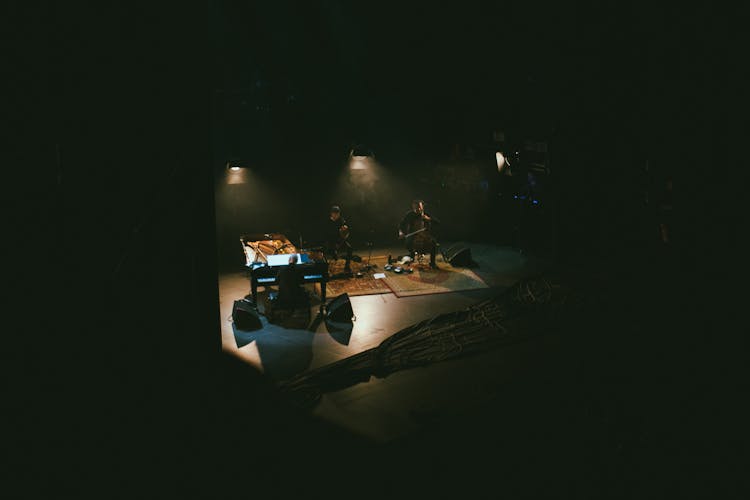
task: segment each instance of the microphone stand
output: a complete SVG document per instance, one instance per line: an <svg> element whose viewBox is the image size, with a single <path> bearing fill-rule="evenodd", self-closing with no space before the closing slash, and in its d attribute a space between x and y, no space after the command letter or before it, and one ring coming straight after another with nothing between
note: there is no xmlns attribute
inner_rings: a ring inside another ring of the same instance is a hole
<svg viewBox="0 0 750 500"><path fill-rule="evenodd" d="M366 244L369 248L369 250L367 264L360 269L363 271L368 271L368 272L377 267L377 265L370 264L372 251L373 246L372 237L370 237L370 241L367 241ZM370 232L371 236L374 231L373 229L372 229L370 229Z"/></svg>

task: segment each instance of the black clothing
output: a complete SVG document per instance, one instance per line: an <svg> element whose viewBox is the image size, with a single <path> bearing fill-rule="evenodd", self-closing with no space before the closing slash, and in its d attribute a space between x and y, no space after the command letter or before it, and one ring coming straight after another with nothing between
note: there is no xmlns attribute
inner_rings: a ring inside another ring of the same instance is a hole
<svg viewBox="0 0 750 500"><path fill-rule="evenodd" d="M278 299L280 303L287 304L293 304L304 295L304 291L301 286L301 277L297 270L296 264L289 264L289 265L281 267L278 272L277 279L279 290Z"/></svg>
<svg viewBox="0 0 750 500"><path fill-rule="evenodd" d="M346 259L345 270L349 270L352 257L352 248L348 241L342 238L341 235L340 229L343 225L347 225L346 220L342 217L335 221L328 217L325 229L325 245L326 253L333 255L334 258L338 258L340 253L344 254Z"/></svg>
<svg viewBox="0 0 750 500"><path fill-rule="evenodd" d="M329 217L326 222L325 231L325 235L324 233L326 243L330 248L341 240L340 228L344 225L348 225L347 224L346 220L342 217L335 221Z"/></svg>
<svg viewBox="0 0 750 500"><path fill-rule="evenodd" d="M403 216L399 228L405 235L427 227L427 231L406 237L405 241L407 249L412 257L416 252L414 246L414 238L420 234L424 237L423 233L428 232L432 225L433 220L427 221L423 219L421 214L419 214L412 209ZM436 255L437 245L436 241L432 235L428 235L429 239L429 245L430 263L432 267L436 267L435 259ZM423 212L424 215L429 216L426 212Z"/></svg>
<svg viewBox="0 0 750 500"><path fill-rule="evenodd" d="M405 234L411 233L424 227L428 227L428 230L431 225L430 221L424 221L421 215L417 213L413 210L411 210L406 213L402 219L401 223L399 225L399 229ZM424 215L430 215L423 211Z"/></svg>

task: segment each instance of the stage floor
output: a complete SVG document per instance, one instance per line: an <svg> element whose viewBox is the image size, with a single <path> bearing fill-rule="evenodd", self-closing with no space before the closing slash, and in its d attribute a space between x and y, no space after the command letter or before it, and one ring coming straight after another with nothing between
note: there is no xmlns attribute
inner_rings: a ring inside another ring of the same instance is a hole
<svg viewBox="0 0 750 500"><path fill-rule="evenodd" d="M295 327L272 324L262 316L263 328L252 332L236 331L231 320L233 302L249 294L249 281L244 271L219 275L222 348L255 367L273 380L283 380L309 369L320 367L377 346L385 339L400 330L419 321L447 312L463 309L504 290L525 276L543 269L544 263L521 254L516 249L471 243L472 256L479 266L472 270L489 286L485 288L456 292L404 297L398 297L392 293L352 296L351 302L356 319L350 329L336 329L322 321L316 321L319 302L315 297L311 305L309 319L302 318ZM466 361L460 359L453 361L395 374L383 380L375 380L325 396L314 412L326 420L339 423L350 430L378 441L387 441L409 431L413 419L407 416L415 411L430 411L438 399L464 392L459 378L455 377L456 365ZM397 255L404 252L398 248L374 248L373 255ZM483 361L475 357L470 360L479 369L487 363L495 365L492 355ZM399 390L383 390L398 381ZM260 292L259 303L263 303L266 292ZM306 285L312 294L314 285ZM366 260L367 255L356 251Z"/></svg>

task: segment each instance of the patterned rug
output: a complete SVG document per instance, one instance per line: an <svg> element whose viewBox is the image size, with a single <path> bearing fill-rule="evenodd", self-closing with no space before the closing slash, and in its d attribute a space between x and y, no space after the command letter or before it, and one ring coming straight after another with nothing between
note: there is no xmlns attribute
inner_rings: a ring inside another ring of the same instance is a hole
<svg viewBox="0 0 750 500"><path fill-rule="evenodd" d="M331 278L327 285L326 293L328 299L347 293L351 296L369 295L391 293L391 289L384 283L382 279L374 279L373 273L382 273L385 264L387 264L387 256L372 256L370 263L378 266L371 271L362 272L363 276L360 278L355 277L349 278L337 278L337 275L343 274L345 261L340 259L330 265L329 270ZM351 262L351 267L352 271L355 275L359 271L368 263L366 255L361 263ZM316 293L320 296L320 285L316 283L315 288Z"/></svg>
<svg viewBox="0 0 750 500"><path fill-rule="evenodd" d="M449 263L444 261L440 254L436 259L438 269L431 269L426 265L412 265L413 273L409 274L398 274L386 271L386 278L382 280L393 292L398 297L403 297L453 292L487 288L489 287L479 276L470 269L453 267Z"/></svg>
<svg viewBox="0 0 750 500"><path fill-rule="evenodd" d="M455 268L443 260L442 256L438 255L436 259L438 269L432 270L426 264L429 259L425 259L424 264L416 264L412 265L413 273L407 274L398 274L394 272L383 270L387 262L387 256L373 256L369 262L377 267L368 272L363 272L362 278L336 278L337 274L343 273L344 261L339 260L331 264L330 270L331 278L327 285L327 297L332 298L347 292L351 296L381 294L393 292L397 297L404 297L480 289L489 287L478 275L469 269L463 268ZM361 263L351 262L352 271L356 274L367 262L366 257ZM376 279L372 276L376 273L385 273L386 278ZM320 295L320 286L315 284L316 294Z"/></svg>

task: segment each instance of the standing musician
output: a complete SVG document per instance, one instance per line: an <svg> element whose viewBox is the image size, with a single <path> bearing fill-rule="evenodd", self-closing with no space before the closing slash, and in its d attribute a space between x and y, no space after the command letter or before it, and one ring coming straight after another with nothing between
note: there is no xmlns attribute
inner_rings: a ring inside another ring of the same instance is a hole
<svg viewBox="0 0 750 500"><path fill-rule="evenodd" d="M434 269L437 267L435 260L437 243L435 239L430 233L430 229L433 223L440 223L424 211L424 200L416 199L412 201L412 209L405 214L399 225L399 239L405 239L406 246L412 257L418 252L430 254L430 267Z"/></svg>
<svg viewBox="0 0 750 500"><path fill-rule="evenodd" d="M325 232L325 245L327 252L333 253L334 257L338 257L339 253L343 251L346 259L344 272L351 273L352 248L348 241L350 231L346 221L341 214L341 210L339 206L333 205L330 210Z"/></svg>

